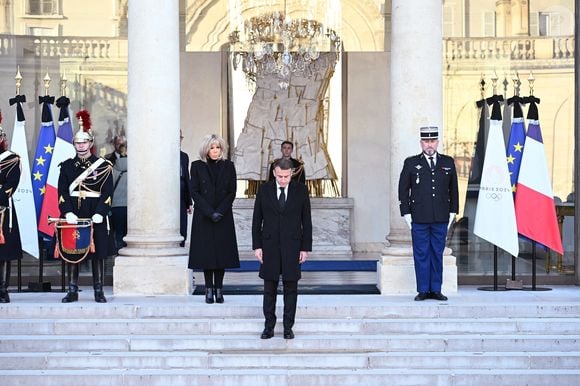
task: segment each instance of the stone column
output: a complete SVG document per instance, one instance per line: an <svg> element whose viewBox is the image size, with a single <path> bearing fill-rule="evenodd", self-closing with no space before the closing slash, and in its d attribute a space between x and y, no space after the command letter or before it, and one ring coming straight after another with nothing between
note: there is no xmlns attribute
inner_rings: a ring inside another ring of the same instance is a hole
<svg viewBox="0 0 580 386"><path fill-rule="evenodd" d="M391 57L390 91L391 99L391 133L390 160L392 181L390 196L390 231L387 244L378 263L378 283L382 294L391 294L414 293L416 288L410 231L400 215L397 184L401 169L405 158L420 152L419 127L427 125L434 125L442 128L442 5L440 1L409 0L392 0ZM443 293L457 291L457 272L454 257L444 256Z"/></svg>
<svg viewBox="0 0 580 386"><path fill-rule="evenodd" d="M180 120L179 37L179 0L165 0L161 7L158 0L129 0L128 57L128 113L127 134L129 159L128 164L128 233L125 239L127 247L120 250L114 269L114 295L188 295L191 288L191 276L187 268L187 251L179 246L181 239L179 232L179 136Z"/></svg>

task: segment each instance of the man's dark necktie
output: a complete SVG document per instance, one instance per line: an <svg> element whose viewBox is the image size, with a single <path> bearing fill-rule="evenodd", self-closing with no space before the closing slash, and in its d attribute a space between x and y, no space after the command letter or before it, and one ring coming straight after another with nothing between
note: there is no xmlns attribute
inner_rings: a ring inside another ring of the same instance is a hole
<svg viewBox="0 0 580 386"><path fill-rule="evenodd" d="M435 169L435 165L434 163L433 156L429 156L428 158L429 158L430 167L432 171Z"/></svg>
<svg viewBox="0 0 580 386"><path fill-rule="evenodd" d="M280 208L284 208L286 198L285 197L285 188L281 187L280 188L280 194L278 198L279 203L280 207Z"/></svg>

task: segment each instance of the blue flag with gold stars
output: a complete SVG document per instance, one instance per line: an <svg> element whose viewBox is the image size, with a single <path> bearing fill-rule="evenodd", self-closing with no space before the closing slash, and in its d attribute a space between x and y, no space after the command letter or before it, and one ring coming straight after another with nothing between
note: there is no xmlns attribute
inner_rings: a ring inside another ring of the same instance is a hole
<svg viewBox="0 0 580 386"><path fill-rule="evenodd" d="M514 105L514 109L513 116L508 144L506 150L506 154L512 189L512 192L515 193L523 152L526 136L524 124L523 112L521 106L522 98L509 98L508 103L512 102Z"/></svg>
<svg viewBox="0 0 580 386"><path fill-rule="evenodd" d="M51 106L54 102L54 97L45 96L39 98L39 102L43 105L42 110L42 118L39 136L34 159L32 163L32 183L37 222L39 219L45 192L45 188L56 138Z"/></svg>

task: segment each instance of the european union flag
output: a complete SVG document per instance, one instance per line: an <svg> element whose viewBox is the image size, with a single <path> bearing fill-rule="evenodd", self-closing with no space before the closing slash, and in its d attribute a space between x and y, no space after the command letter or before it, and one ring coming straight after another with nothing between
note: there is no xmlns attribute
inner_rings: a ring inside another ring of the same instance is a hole
<svg viewBox="0 0 580 386"><path fill-rule="evenodd" d="M506 154L512 189L512 193L515 193L525 142L526 135L522 108L521 104L524 100L519 97L515 97L508 99L508 103L514 104L513 116L508 144L506 150Z"/></svg>
<svg viewBox="0 0 580 386"><path fill-rule="evenodd" d="M52 115L51 105L54 103L54 97L45 96L39 98L39 103L43 105L42 110L42 118L37 146L35 156L32 165L32 183L37 222L39 218L45 193L47 179L55 143L55 130Z"/></svg>

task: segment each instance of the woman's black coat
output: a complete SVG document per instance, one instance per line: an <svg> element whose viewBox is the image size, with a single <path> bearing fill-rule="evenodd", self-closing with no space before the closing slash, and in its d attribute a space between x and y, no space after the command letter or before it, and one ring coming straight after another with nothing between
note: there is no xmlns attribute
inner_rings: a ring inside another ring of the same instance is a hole
<svg viewBox="0 0 580 386"><path fill-rule="evenodd" d="M233 203L236 193L236 171L233 163L228 160L222 160L217 162L216 182L212 181L208 164L200 160L192 162L190 173L191 177L191 192L194 203L194 209L190 242L189 269L216 269L235 268L239 267L239 257L232 208ZM223 216L218 222L212 221L212 214L217 212Z"/></svg>

